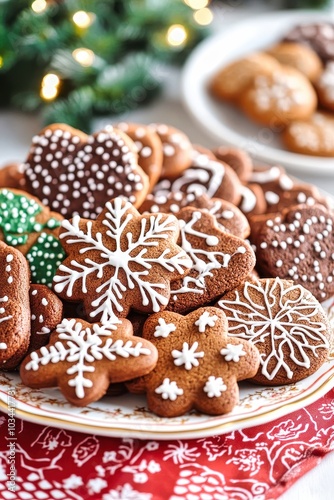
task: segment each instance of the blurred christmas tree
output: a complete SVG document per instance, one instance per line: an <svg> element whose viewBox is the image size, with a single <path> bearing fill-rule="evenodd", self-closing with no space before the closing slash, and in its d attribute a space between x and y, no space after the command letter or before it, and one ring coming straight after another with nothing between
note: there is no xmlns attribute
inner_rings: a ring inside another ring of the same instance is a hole
<svg viewBox="0 0 334 500"><path fill-rule="evenodd" d="M89 130L92 117L97 114L117 114L136 107L156 94L160 86L159 65L164 62L181 62L189 52L207 33L212 14L208 8L209 0L10 0L0 1L0 106L11 106L28 111L42 110L45 123L63 122L82 129Z"/></svg>

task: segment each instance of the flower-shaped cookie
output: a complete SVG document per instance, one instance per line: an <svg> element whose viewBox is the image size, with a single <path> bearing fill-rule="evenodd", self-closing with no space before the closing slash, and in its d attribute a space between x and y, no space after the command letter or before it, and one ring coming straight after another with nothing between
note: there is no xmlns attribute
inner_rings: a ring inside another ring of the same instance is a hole
<svg viewBox="0 0 334 500"><path fill-rule="evenodd" d="M225 314L219 309L212 307L198 309L184 317L178 314L166 311L150 316L144 325L143 338L148 340L155 345L158 351L158 362L155 368L147 375L127 384L131 392L146 392L149 409L158 415L169 417L181 415L192 409L196 409L202 412L215 415L227 413L238 403L239 395L237 381L252 377L257 371L259 364L259 355L256 348L248 341L227 337L227 322Z"/></svg>
<svg viewBox="0 0 334 500"><path fill-rule="evenodd" d="M179 233L178 220L172 215L156 214L142 215L128 202L121 198L117 198L108 203L96 221L85 220L77 216L71 221L64 221L60 237L68 257L59 268L54 279L54 289L62 298L74 301L83 301L85 310L89 318L103 322L119 317L126 317L130 308L147 313L158 312L167 306L170 295L170 282L180 278L188 272L191 266L191 260L187 255L176 243Z"/></svg>
<svg viewBox="0 0 334 500"><path fill-rule="evenodd" d="M259 350L262 364L253 380L268 385L279 385L299 381L315 372L328 359L331 330L326 315L319 302L305 288L290 281L277 279L263 279L253 283L247 282L225 295L217 304L226 314L228 321L228 333L231 338L250 340Z"/></svg>
<svg viewBox="0 0 334 500"><path fill-rule="evenodd" d="M222 230L218 225L215 216L206 211L189 207L185 207L177 215L180 226L180 235L178 243L192 259L192 267L188 275L176 281L171 284L171 298L167 308L176 312L183 314L201 306L207 305L245 280L254 267L255 263L255 258L253 250L247 242Z"/></svg>
<svg viewBox="0 0 334 500"><path fill-rule="evenodd" d="M71 218L75 213L87 218L95 219L109 199L119 196L123 196L136 206L140 205L147 193L149 185L148 177L137 163L136 147L131 139L121 131L109 126L93 135L88 136L82 132L64 124L53 124L45 128L37 135L33 139L29 154L25 164L25 189L36 196L51 209L60 212L64 217Z"/></svg>
<svg viewBox="0 0 334 500"><path fill-rule="evenodd" d="M110 383L123 382L132 378L144 375L154 368L157 360L157 350L150 342L133 336L132 324L125 319L107 325L91 324L81 320L73 319L64 319L51 334L49 344L29 354L21 364L20 373L23 383L28 386L34 388L51 387L58 386L68 401L78 406L85 406L101 398L106 392Z"/></svg>
<svg viewBox="0 0 334 500"><path fill-rule="evenodd" d="M19 361L25 354L28 348L30 335L30 317L29 294L29 283L30 275L28 265L26 260L22 253L0 241L0 286L1 290L0 295L0 365L1 369L11 369L16 366Z"/></svg>

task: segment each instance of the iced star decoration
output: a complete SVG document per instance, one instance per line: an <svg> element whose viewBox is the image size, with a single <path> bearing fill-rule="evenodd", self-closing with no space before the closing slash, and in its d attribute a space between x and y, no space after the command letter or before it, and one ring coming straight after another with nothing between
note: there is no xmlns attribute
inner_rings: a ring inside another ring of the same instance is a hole
<svg viewBox="0 0 334 500"><path fill-rule="evenodd" d="M216 321L218 320L218 316L216 315L210 316L210 315L206 310L199 318L195 323L196 327L197 326L200 333L205 333L206 329L207 326L211 327L215 326Z"/></svg>
<svg viewBox="0 0 334 500"><path fill-rule="evenodd" d="M83 405L98 399L105 393L110 383L123 381L147 372L156 364L156 352L154 347L148 342L132 335L132 326L128 320L119 320L115 323L101 324L92 324L74 319L63 319L51 335L49 344L30 354L21 365L21 378L26 385L33 387L50 387L58 385L67 399L76 405Z"/></svg>
<svg viewBox="0 0 334 500"><path fill-rule="evenodd" d="M172 350L172 356L174 359L174 365L179 366L184 365L185 370L190 370L194 367L198 366L199 364L198 358L204 358L204 352L196 352L198 347L198 342L194 342L190 348L188 343L184 342L181 350Z"/></svg>
<svg viewBox="0 0 334 500"><path fill-rule="evenodd" d="M158 361L154 369L146 375L126 384L130 392L138 393L145 392L149 409L162 417L176 417L194 409L207 414L218 415L231 411L238 402L238 388L237 381L252 377L256 374L259 366L259 352L249 341L227 337L228 326L226 316L221 309L213 307L207 307L198 309L185 316L166 310L160 313L150 315L143 325L142 338L150 341L156 348L158 352ZM228 346L241 346L245 355L241 357L238 363L230 363L220 354L223 349L228 349ZM197 324L199 319L204 317L215 318L213 326L207 329L204 335L200 332ZM166 336L155 336L155 331L161 324L174 325L175 329Z"/></svg>
<svg viewBox="0 0 334 500"><path fill-rule="evenodd" d="M176 330L176 326L173 324L167 324L163 318L160 318L158 322L160 323L158 324L160 325L156 326L154 334L155 337L160 337L160 336L164 337L168 337L168 335L172 332Z"/></svg>
<svg viewBox="0 0 334 500"><path fill-rule="evenodd" d="M310 292L301 286L289 281L277 278L260 280L256 283L247 282L237 289L227 294L217 303L227 316L229 324L228 331L230 338L249 339L259 350L261 354L261 373L265 380L273 381L278 373L284 373L289 380L305 369L315 370L317 366L316 360L322 357L326 360L329 347L327 318L319 303ZM232 348L228 346L221 354L233 358ZM243 349L241 344L238 348Z"/></svg>
<svg viewBox="0 0 334 500"><path fill-rule="evenodd" d="M220 377L217 378L213 376L209 376L209 377L203 389L209 398L217 397L221 396L223 392L227 390L227 386L224 383L222 378Z"/></svg>
<svg viewBox="0 0 334 500"><path fill-rule="evenodd" d="M226 348L224 348L220 351L221 355L223 355L226 361L240 362L239 361L241 356L245 356L247 354L246 353L243 349L243 345L241 344L235 345L231 344L227 344Z"/></svg>
<svg viewBox="0 0 334 500"><path fill-rule="evenodd" d="M59 268L54 279L54 289L62 298L78 301L82 300L87 314L96 321L105 322L120 317L126 317L131 306L135 309L147 313L158 312L167 306L170 294L170 282L186 274L191 266L191 261L184 251L176 245L179 232L178 223L174 216L166 214L159 214L140 215L132 205L121 198L117 198L106 204L105 208L96 221L81 219L78 215L70 221L64 220L60 237L68 257Z"/></svg>

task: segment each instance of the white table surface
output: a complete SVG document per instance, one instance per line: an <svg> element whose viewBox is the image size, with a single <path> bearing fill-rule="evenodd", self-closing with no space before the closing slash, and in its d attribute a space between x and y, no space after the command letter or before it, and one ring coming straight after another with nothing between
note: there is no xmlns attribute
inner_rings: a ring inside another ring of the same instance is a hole
<svg viewBox="0 0 334 500"><path fill-rule="evenodd" d="M166 79L164 94L157 100L145 107L117 118L132 121L147 123L159 121L171 124L183 130L191 138L192 142L209 147L213 147L219 145L208 136L204 134L183 108L179 96L180 71L170 70ZM6 111L0 113L0 165L12 161L22 161L25 157L33 134L39 131L41 127L41 122L37 116L23 115L19 113ZM334 470L334 451L324 458L319 465L300 479L282 496L280 500L332 500L334 496L333 478ZM224 5L215 17L214 29L224 29L224 25L257 12L268 10L268 6L253 1L249 8L236 9L232 6L240 3L232 1L230 6ZM299 178L306 182L310 182L323 189L334 196L334 168L332 176L304 175L298 172ZM111 121L109 118L96 120L93 127L96 129Z"/></svg>

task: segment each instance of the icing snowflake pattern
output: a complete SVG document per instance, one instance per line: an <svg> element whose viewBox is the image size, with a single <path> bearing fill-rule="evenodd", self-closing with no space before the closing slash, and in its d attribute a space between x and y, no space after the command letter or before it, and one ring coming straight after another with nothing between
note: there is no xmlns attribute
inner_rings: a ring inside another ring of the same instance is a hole
<svg viewBox="0 0 334 500"><path fill-rule="evenodd" d="M204 312L198 319L195 323L196 327L197 326L200 333L204 333L206 331L206 327L209 326L210 327L214 327L218 319L218 315L212 315L211 317L208 311L204 311Z"/></svg>
<svg viewBox="0 0 334 500"><path fill-rule="evenodd" d="M198 358L203 358L205 353L201 351L196 353L198 346L198 342L194 342L190 348L187 342L183 343L182 351L176 350L172 350L172 355L174 359L174 365L179 366L184 365L185 369L189 370L199 365Z"/></svg>
<svg viewBox="0 0 334 500"><path fill-rule="evenodd" d="M92 329L88 327L83 329L82 324L74 319L68 320L65 318L57 328L60 340L66 340L66 345L58 341L53 345L41 347L40 352L32 352L30 356L30 361L26 364L25 369L30 370L37 371L40 365L54 364L63 361L69 361L71 365L66 372L69 375L74 376L69 378L68 385L75 388L75 393L77 397L81 399L85 397L85 388L90 388L94 385L91 379L85 377L85 374L94 372L96 368L91 364L96 360L100 360L104 357L111 361L115 360L117 356L127 358L130 356L137 357L141 355L150 355L152 351L143 347L140 342L135 345L129 339L125 342L120 339L114 340L112 337L112 331L117 329L116 325L110 323L104 326L94 324ZM110 337L104 342L103 337Z"/></svg>
<svg viewBox="0 0 334 500"><path fill-rule="evenodd" d="M160 323L156 326L154 334L155 337L164 337L164 338L168 337L170 333L176 330L176 326L172 323L167 324L165 320L163 318L159 318L158 323Z"/></svg>
<svg viewBox="0 0 334 500"><path fill-rule="evenodd" d="M239 362L241 356L245 356L247 354L246 353L243 349L243 345L239 345L227 344L226 348L224 348L220 351L221 355L223 355L226 361L228 361Z"/></svg>
<svg viewBox="0 0 334 500"><path fill-rule="evenodd" d="M209 377L203 389L209 398L217 397L221 396L223 392L227 390L227 386L224 383L222 378L220 377L209 376Z"/></svg>
<svg viewBox="0 0 334 500"><path fill-rule="evenodd" d="M158 312L167 305L169 298L169 279L180 278L191 266L191 262L185 252L175 244L178 234L178 229L175 216L160 214L142 216L127 202L120 197L106 203L106 208L97 221L88 221L77 216L70 221L63 221L63 232L59 235L65 242L65 247L70 253L72 244L79 249L77 261L70 255L59 268L54 280L56 292L68 298L83 300L91 317L102 322L121 316L126 316L129 311L124 309L125 301L129 293L133 295L139 291L141 299L140 306L151 312ZM87 295L88 290L92 293L91 283L95 284L94 298L89 303ZM134 236L134 224L138 220L138 233ZM101 232L95 228L97 222ZM152 275L161 277L153 280ZM80 289L79 296L75 294Z"/></svg>
<svg viewBox="0 0 334 500"><path fill-rule="evenodd" d="M162 398L166 400L168 399L172 401L176 400L178 396L183 395L183 389L178 387L177 383L174 381L170 381L170 379L169 378L165 378L162 383L159 387L155 389L155 393L160 394Z"/></svg>
<svg viewBox="0 0 334 500"><path fill-rule="evenodd" d="M309 292L299 285L284 286L284 281L277 278L273 280L263 280L266 284L246 282L243 290L244 300L237 289L234 293L234 300L223 299L217 303L223 310L227 316L229 324L229 336L234 335L244 339L249 340L260 348L263 343L270 341L271 349L268 355L261 353L261 372L269 380L273 380L280 369L285 371L290 380L293 376L293 372L289 366L283 351L287 348L290 353L290 358L297 366L310 368L310 360L307 350L317 356L317 349L329 348L329 344L326 335L326 325L315 317L319 314L320 305Z"/></svg>

